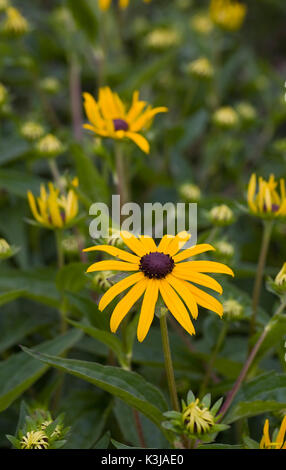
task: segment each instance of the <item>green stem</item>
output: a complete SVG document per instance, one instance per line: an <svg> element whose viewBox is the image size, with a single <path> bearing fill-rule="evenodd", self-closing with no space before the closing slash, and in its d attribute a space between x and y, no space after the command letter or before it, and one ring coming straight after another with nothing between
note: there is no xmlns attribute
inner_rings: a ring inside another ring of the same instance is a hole
<svg viewBox="0 0 286 470"><path fill-rule="evenodd" d="M226 400L223 405L219 413L220 415L220 421L228 410L232 402L246 377L249 370L258 352L268 333L270 328L271 328L270 323L276 315L279 315L283 311L286 303L282 302L270 321L264 328L260 336L251 351L237 379L233 387L228 394Z"/></svg>
<svg viewBox="0 0 286 470"><path fill-rule="evenodd" d="M62 232L60 229L56 230L55 231L56 243L57 249L58 267L59 271L64 265L64 256L62 244ZM65 300L63 296L62 297L59 310L60 316L60 329L62 334L66 332L67 328L66 315L66 311Z"/></svg>
<svg viewBox="0 0 286 470"><path fill-rule="evenodd" d="M126 166L125 156L123 154L122 149L122 145L123 144L119 143L115 145L115 153L117 184L117 189L120 196L120 205L123 206L129 199L129 193L128 174Z"/></svg>
<svg viewBox="0 0 286 470"><path fill-rule="evenodd" d="M160 318L160 322L162 342L165 363L165 367L167 378L169 390L172 406L175 411L179 411L179 404L176 387L172 360L169 340L168 331L167 325L166 314L161 314Z"/></svg>
<svg viewBox="0 0 286 470"><path fill-rule="evenodd" d="M264 271L268 250L272 232L273 225L273 221L265 221L264 226L263 235L260 252L258 263L256 276L253 290L252 301L252 315L250 323L250 337L255 333L257 312L260 295Z"/></svg>
<svg viewBox="0 0 286 470"><path fill-rule="evenodd" d="M213 368L217 355L221 348L225 339L228 328L228 326L226 322L225 321L222 327L215 346L211 354L211 356L209 361L204 379L200 388L199 397L202 398L205 394Z"/></svg>

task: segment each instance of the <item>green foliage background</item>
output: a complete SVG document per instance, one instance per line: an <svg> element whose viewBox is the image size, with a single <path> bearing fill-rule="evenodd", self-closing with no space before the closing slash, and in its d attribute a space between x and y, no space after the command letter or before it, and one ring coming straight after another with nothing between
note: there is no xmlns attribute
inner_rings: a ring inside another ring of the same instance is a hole
<svg viewBox="0 0 286 470"><path fill-rule="evenodd" d="M12 2L30 22L30 32L20 37L1 36L0 47L1 82L8 89L8 104L0 110L0 236L21 249L13 257L0 263L0 442L3 448L10 446L5 435L15 433L22 398L35 406L48 406L53 413L65 411L65 424L71 427L65 448L93 448L110 445L110 438L129 446L139 446L132 409L139 409L147 447L163 447L169 446L165 432L161 432L162 413L170 408L157 318L146 340L141 345L135 339L132 357L134 373L120 370L114 358L124 356L120 339L109 333L109 313L99 313L94 298L100 294L91 277L84 274L88 261L82 258L80 248L91 244L88 229L90 203L97 201L109 202L114 190L114 161L112 142L95 139L80 127L84 119L80 91L88 91L96 96L99 85L108 85L129 101L135 88L139 89L142 96L154 106L168 106L169 114L158 116L147 134L152 152L146 157L132 142L124 147L130 175L132 199L138 203L180 201L179 188L185 182L198 185L202 193L199 209L199 237L206 238L212 228L205 214L215 204L226 203L236 212L236 223L220 231L216 238L229 240L235 247L235 255L230 264L236 275L235 280L225 284L224 299L235 298L244 305L245 319L229 324L227 337L214 363L214 372L219 379L209 383L209 390L215 398L225 394L235 381L246 358L248 322L251 311L251 295L262 232L262 222L240 211L238 204L246 204L246 187L252 171L265 176L285 177L286 142L285 137L286 104L284 99L286 66L284 54L286 7L284 0L247 2L248 10L242 30L230 33L214 28L210 34L200 34L191 27L193 16L208 7L208 1L177 0L173 1L155 0L149 5L134 0L123 16L114 9L102 14L98 9L96 0L36 1ZM27 189L37 194L41 183L53 179L48 161L37 154L34 143L27 142L21 135L21 126L29 120L38 122L63 142L66 151L56 159L62 175L78 176L82 218L75 230L66 231L66 237L76 235L81 240L75 253L66 253L66 266L58 271L53 232L26 223L31 216L27 201ZM286 404L285 347L286 321L282 313L257 359L227 416L230 429L219 435L216 442L242 446L242 434L260 440L264 419L271 416L271 424L279 425ZM190 349L175 329L169 330L179 393L183 399L189 389L198 392L210 357L222 326L222 321L212 313L201 310ZM221 106L237 107L240 102L250 103L256 109L256 118L250 122L241 121L235 129L220 129L213 121L213 113ZM285 222L275 225L265 274L274 277L286 259ZM173 28L179 36L179 43L167 48L150 49L146 38L157 27ZM207 81L187 73L187 63L202 56L208 57L214 67L215 76ZM279 304L278 299L264 288L259 313L259 329L266 324ZM59 376L55 365L65 371L64 394L57 408L53 410L53 398ZM59 308L63 308L73 323L63 336L59 331ZM50 94L43 85L43 78L56 77L59 87ZM33 350L33 357L19 349L19 343ZM130 325L130 339L134 336L136 325L134 320Z"/></svg>

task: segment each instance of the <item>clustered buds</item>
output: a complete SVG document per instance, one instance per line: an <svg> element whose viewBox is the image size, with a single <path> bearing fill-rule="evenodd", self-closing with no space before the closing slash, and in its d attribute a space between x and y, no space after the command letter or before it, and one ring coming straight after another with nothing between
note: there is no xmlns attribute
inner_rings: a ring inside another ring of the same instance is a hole
<svg viewBox="0 0 286 470"><path fill-rule="evenodd" d="M220 399L211 407L211 395L207 394L200 400L194 396L193 392L189 390L187 397L187 404L182 400L182 412L173 411L169 411L163 414L169 420L162 423L165 428L174 432L175 434L180 435L184 434L191 439L198 439L205 442L209 442L213 439L213 435L228 428L228 426L223 424L217 424L219 417L217 414L220 408L222 402L222 398Z"/></svg>
<svg viewBox="0 0 286 470"><path fill-rule="evenodd" d="M209 215L210 219L214 225L221 226L226 226L232 224L234 221L234 214L232 210L227 205L223 204L222 205L213 207L210 211Z"/></svg>

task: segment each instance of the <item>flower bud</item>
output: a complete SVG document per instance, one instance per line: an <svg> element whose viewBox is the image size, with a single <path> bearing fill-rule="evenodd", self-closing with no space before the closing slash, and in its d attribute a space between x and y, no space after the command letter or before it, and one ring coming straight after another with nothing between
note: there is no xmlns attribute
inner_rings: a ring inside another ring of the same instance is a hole
<svg viewBox="0 0 286 470"><path fill-rule="evenodd" d="M213 115L213 122L218 126L224 128L234 128L238 125L239 121L239 117L237 112L230 106L224 106L226 107L222 107L215 111Z"/></svg>
<svg viewBox="0 0 286 470"><path fill-rule="evenodd" d="M36 140L42 137L44 133L44 129L43 126L37 123L32 121L27 121L29 122L24 123L21 128L20 131L21 135L26 139L30 141Z"/></svg>
<svg viewBox="0 0 286 470"><path fill-rule="evenodd" d="M209 60L205 57L201 57L191 62L187 65L187 73L195 77L204 79L208 79L212 78L214 74L214 70L212 65Z"/></svg>
<svg viewBox="0 0 286 470"><path fill-rule="evenodd" d="M213 24L207 13L198 13L191 18L190 23L191 28L196 32L203 35L207 35L210 34L213 29Z"/></svg>
<svg viewBox="0 0 286 470"><path fill-rule="evenodd" d="M3 23L2 25L2 29L4 33L11 35L18 36L22 35L28 32L30 28L29 23L16 8L12 7L8 7L6 10L6 18Z"/></svg>
<svg viewBox="0 0 286 470"><path fill-rule="evenodd" d="M201 199L201 193L200 188L196 185L187 183L183 183L179 188L179 193L182 199L188 202L195 202Z"/></svg>
<svg viewBox="0 0 286 470"><path fill-rule="evenodd" d="M286 290L286 262L285 262L282 267L282 268L279 272L275 278L275 284L280 287L284 287Z"/></svg>
<svg viewBox="0 0 286 470"><path fill-rule="evenodd" d="M237 301L234 299L229 299L224 302L223 303L223 317L227 320L234 320L232 321L238 320L242 318L244 313L244 309L242 305Z"/></svg>
<svg viewBox="0 0 286 470"><path fill-rule="evenodd" d="M234 216L233 212L227 205L223 204L222 205L212 208L209 214L210 218L214 225L220 226L224 226L232 224L234 220Z"/></svg>
<svg viewBox="0 0 286 470"><path fill-rule="evenodd" d="M37 150L40 155L46 157L55 157L64 152L64 147L61 141L55 136L51 134L47 134L47 135L43 137L37 142L36 147Z"/></svg>
<svg viewBox="0 0 286 470"><path fill-rule="evenodd" d="M217 241L214 245L216 249L216 253L219 257L226 258L232 258L234 254L234 249L233 245L226 241L222 240L221 241Z"/></svg>

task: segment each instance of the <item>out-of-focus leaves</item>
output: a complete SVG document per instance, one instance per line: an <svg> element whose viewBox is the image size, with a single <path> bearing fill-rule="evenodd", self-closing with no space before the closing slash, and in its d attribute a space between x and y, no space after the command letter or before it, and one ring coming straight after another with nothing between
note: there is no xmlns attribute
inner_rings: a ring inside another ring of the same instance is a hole
<svg viewBox="0 0 286 470"><path fill-rule="evenodd" d="M90 41L94 41L97 37L98 23L95 8L91 6L88 0L82 0L79 2L76 0L66 0L66 4L72 13L75 20L79 28L84 31Z"/></svg>
<svg viewBox="0 0 286 470"><path fill-rule="evenodd" d="M104 366L100 364L70 359L64 359L46 354L41 354L36 351L24 348L26 352L41 361L89 382L110 393L120 398L128 404L144 414L160 428L163 417L162 412L167 409L167 404L161 392L153 385L148 382L142 377L136 373L110 366Z"/></svg>
<svg viewBox="0 0 286 470"><path fill-rule="evenodd" d="M255 400L257 401L246 402L242 402L238 403L234 409L229 413L224 421L229 424L242 418L246 418L259 415L268 412L276 412L282 410L286 408L286 402L280 403L276 401L270 400Z"/></svg>
<svg viewBox="0 0 286 470"><path fill-rule="evenodd" d="M48 367L44 364L32 358L23 352L15 354L0 364L0 411L6 409L11 403L34 383L40 377L44 374ZM70 330L69 332L54 339L43 343L35 349L38 351L57 354L61 354L75 344L80 338L82 334L79 330Z"/></svg>
<svg viewBox="0 0 286 470"><path fill-rule="evenodd" d="M26 291L19 289L15 289L17 290L12 290L8 292L0 293L0 305L5 305L3 304L8 303L16 299L22 295Z"/></svg>
<svg viewBox="0 0 286 470"><path fill-rule="evenodd" d="M57 272L56 279L56 284L57 288L61 291L67 291L76 293L83 289L86 284L88 280L85 274L85 265L79 262L75 263L70 263L63 267Z"/></svg>
<svg viewBox="0 0 286 470"><path fill-rule="evenodd" d="M14 195L27 199L27 191L30 190L34 193L38 193L41 182L41 179L35 176L24 171L20 171L12 169L0 168L0 188L5 190Z"/></svg>
<svg viewBox="0 0 286 470"><path fill-rule="evenodd" d="M60 295L56 288L54 281L56 271L50 268L43 268L32 270L23 271L23 270L8 268L1 268L0 275L0 289L7 292L15 290L15 286L21 286L21 289L23 296L49 305L57 307L60 299Z"/></svg>
<svg viewBox="0 0 286 470"><path fill-rule="evenodd" d="M17 140L15 138L11 139L6 139L1 140L0 151L0 166L4 165L13 161L17 160L21 158L26 154L30 147L29 146L24 140Z"/></svg>

